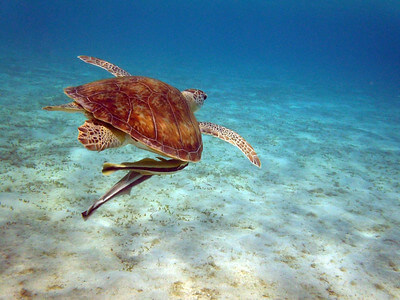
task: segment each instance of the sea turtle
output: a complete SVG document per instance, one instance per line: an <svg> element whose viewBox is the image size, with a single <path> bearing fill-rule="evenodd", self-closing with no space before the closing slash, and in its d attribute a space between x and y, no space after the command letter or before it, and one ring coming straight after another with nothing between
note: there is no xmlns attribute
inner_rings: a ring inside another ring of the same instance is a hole
<svg viewBox="0 0 400 300"><path fill-rule="evenodd" d="M88 118L83 125L78 128L79 132L78 139L87 149L97 151L129 144L133 144L140 148L148 150L172 159L145 159L135 163L111 164L104 164L103 173L108 173L122 169L130 170L131 177L135 175L138 184L152 175L176 172L186 167L189 162L199 162L203 148L201 133L207 134L217 137L234 145L240 149L254 165L261 167L260 160L251 145L237 133L220 125L207 122L198 122L193 113L202 106L207 96L203 91L196 89L188 89L181 92L173 86L156 79L140 76L133 76L124 70L106 61L94 57L84 56L78 56L81 60L109 71L115 78L101 80L75 87L68 87L64 89L65 94L75 101L63 105L43 107L47 111L83 112ZM131 189L133 182L130 178ZM87 216L92 212L88 210Z"/></svg>

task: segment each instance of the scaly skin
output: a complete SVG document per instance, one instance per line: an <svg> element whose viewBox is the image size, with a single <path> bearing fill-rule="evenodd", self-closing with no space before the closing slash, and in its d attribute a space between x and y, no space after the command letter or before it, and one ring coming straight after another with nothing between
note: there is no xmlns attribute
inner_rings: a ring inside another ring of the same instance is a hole
<svg viewBox="0 0 400 300"><path fill-rule="evenodd" d="M261 167L261 163L254 149L245 139L235 132L227 128L220 125L208 122L199 122L199 126L202 133L205 134L211 135L215 137L219 138L235 146L240 149L253 164L258 167Z"/></svg>

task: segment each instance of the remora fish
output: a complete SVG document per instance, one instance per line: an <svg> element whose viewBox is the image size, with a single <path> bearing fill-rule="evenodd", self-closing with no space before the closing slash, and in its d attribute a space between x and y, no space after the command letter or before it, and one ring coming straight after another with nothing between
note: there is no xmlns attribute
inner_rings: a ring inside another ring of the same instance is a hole
<svg viewBox="0 0 400 300"><path fill-rule="evenodd" d="M108 201L117 196L125 194L129 194L132 188L137 185L148 179L154 175L160 175L168 173L174 173L186 167L188 163L173 159L168 160L158 157L159 161L153 159L147 158L141 160L133 163L126 163L118 164L104 163L102 173L107 175L119 170L129 170L129 172L100 198L91 205L87 210L82 213L82 217L86 220L95 210Z"/></svg>

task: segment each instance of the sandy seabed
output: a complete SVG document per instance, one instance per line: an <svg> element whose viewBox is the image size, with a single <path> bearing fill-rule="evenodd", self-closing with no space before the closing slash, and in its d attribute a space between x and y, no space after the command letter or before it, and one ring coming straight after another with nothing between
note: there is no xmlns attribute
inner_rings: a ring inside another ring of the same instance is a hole
<svg viewBox="0 0 400 300"><path fill-rule="evenodd" d="M227 299L294 298L389 299L400 298L400 184L400 139L399 106L385 104L385 99L361 90L317 84L297 84L283 79L247 80L234 76L221 78L219 73L195 74L203 79L198 87L194 78L186 79L185 72L164 74L159 78L182 88L197 87L205 90L209 96L205 105L197 115L199 120L218 123L239 132L255 147L262 162L262 169L252 166L238 149L217 139L205 136L202 161L174 175L156 176L133 189L131 194L114 199L102 207L85 223L79 214L117 181L122 175L101 176L101 165L107 161L116 163L136 160L153 155L130 146L98 153L85 150L76 139L78 126L85 120L83 115L41 111L41 107L69 101L62 91L64 87L110 76L84 64L75 64L70 68L34 66L27 68L17 60L8 60L7 68L0 74L0 136L0 298L161 299Z"/></svg>

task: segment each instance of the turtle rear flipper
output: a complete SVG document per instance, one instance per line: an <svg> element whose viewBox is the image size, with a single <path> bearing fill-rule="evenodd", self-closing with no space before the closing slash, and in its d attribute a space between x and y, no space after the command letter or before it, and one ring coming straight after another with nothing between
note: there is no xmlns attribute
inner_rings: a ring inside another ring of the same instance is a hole
<svg viewBox="0 0 400 300"><path fill-rule="evenodd" d="M105 149L118 147L122 146L125 140L126 134L107 125L94 119L86 120L85 123L78 128L79 134L78 139L88 150L97 151L101 151Z"/></svg>

